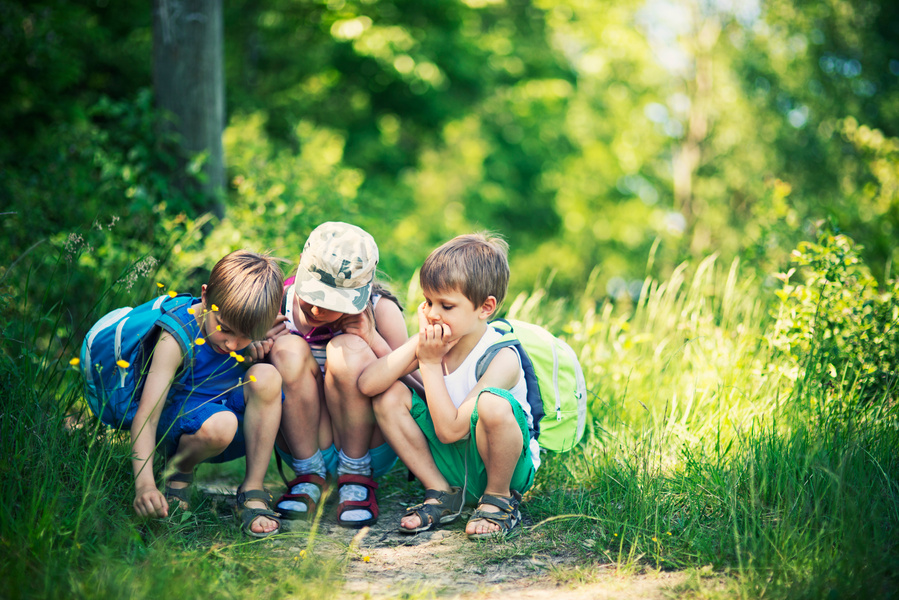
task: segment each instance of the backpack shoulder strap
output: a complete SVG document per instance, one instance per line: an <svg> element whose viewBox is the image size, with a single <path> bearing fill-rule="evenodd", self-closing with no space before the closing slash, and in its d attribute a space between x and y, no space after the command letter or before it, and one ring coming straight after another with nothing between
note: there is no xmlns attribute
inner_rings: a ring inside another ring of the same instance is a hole
<svg viewBox="0 0 899 600"><path fill-rule="evenodd" d="M520 342L514 332L512 324L505 319L499 318L490 322L490 326L503 335L501 339L490 346L478 360L476 364L475 379L480 379L486 371L492 361L500 350L507 347L512 347L521 357L520 346Z"/></svg>
<svg viewBox="0 0 899 600"><path fill-rule="evenodd" d="M193 341L188 334L189 330L188 324L179 317L176 313L177 310L193 302L193 297L188 294L184 294L174 297L169 301L164 303L162 309L162 314L157 321L157 325L175 338L181 348L185 358L191 357L193 349Z"/></svg>

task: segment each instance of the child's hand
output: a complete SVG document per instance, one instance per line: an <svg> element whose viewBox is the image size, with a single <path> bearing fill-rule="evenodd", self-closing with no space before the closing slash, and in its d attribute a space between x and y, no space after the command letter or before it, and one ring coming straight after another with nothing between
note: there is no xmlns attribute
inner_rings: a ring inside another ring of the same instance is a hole
<svg viewBox="0 0 899 600"><path fill-rule="evenodd" d="M149 486L142 488L137 488L136 495L133 506L137 514L142 517L164 517L168 516L168 503L164 495L154 486Z"/></svg>
<svg viewBox="0 0 899 600"><path fill-rule="evenodd" d="M285 315L279 314L271 328L265 333L265 339L273 341L281 336L289 333L286 324L287 318Z"/></svg>
<svg viewBox="0 0 899 600"><path fill-rule="evenodd" d="M263 360L270 351L274 344L274 339L268 338L265 339L251 342L243 352L245 358L251 362L257 362Z"/></svg>
<svg viewBox="0 0 899 600"><path fill-rule="evenodd" d="M360 313L353 315L345 315L341 320L339 327L345 333L356 335L364 340L370 346L372 346L376 333L373 317L370 310L367 309Z"/></svg>
<svg viewBox="0 0 899 600"><path fill-rule="evenodd" d="M459 340L451 340L452 333L450 327L446 324L431 324L428 320L424 311L426 303L422 303L418 308L419 328L418 346L416 354L420 364L429 364L440 363L443 358Z"/></svg>

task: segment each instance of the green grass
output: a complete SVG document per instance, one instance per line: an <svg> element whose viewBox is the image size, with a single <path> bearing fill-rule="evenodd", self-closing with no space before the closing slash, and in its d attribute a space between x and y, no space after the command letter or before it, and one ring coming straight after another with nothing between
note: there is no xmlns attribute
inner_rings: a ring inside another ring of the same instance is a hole
<svg viewBox="0 0 899 600"><path fill-rule="evenodd" d="M548 456L524 507L535 529L510 543L472 545L473 560L576 552L580 565L556 576L575 583L585 578L595 562L612 563L617 573L635 573L644 569L685 570L690 576L678 589L689 597L806 598L858 598L899 596L899 433L895 380L871 400L851 372L820 386L814 354L802 365L769 344L773 307L760 282L742 274L737 263L722 268L712 257L693 269L685 265L664 282L647 281L638 300L628 305L596 304L590 285L581 298L550 302L542 289L509 302L509 315L539 322L564 335L580 355L591 392L592 428L581 448L563 455ZM232 598L291 596L334 598L348 558L322 556L303 534L289 534L288 549L311 548L302 559L296 551L273 552L269 544L251 541L238 531L230 512L208 501L171 519L140 522L132 516L133 485L126 437L87 427L64 428L65 414L79 403L78 377L67 361L75 351L54 341L61 321L53 308L23 311L22 323L35 323L30 337L4 333L0 365L0 488L0 577L9 598L137 598L218 596ZM239 477L230 465L208 471L221 477Z"/></svg>

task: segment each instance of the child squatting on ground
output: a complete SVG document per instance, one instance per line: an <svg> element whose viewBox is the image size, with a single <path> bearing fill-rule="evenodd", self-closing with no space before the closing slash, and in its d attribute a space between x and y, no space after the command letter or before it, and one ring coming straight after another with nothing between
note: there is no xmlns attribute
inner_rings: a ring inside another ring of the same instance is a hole
<svg viewBox="0 0 899 600"><path fill-rule="evenodd" d="M510 348L501 349L479 381L474 374L477 360L502 335L487 324L504 299L509 278L506 242L481 233L456 237L431 253L420 270L420 283L426 300L418 308L419 333L399 348L366 367L358 381L362 394L375 397L374 408L379 427L402 461L426 488L424 502L409 508L399 524L399 532L415 533L457 520L464 502L478 503L465 529L470 539L506 535L519 526L521 494L531 487L540 462L538 442L531 438L532 418L526 396L526 384L518 354ZM427 400L397 380L419 368Z"/></svg>
<svg viewBox="0 0 899 600"><path fill-rule="evenodd" d="M276 449L293 468L297 477L288 483L288 490L276 504L282 516L289 519L312 518L323 494L326 474L337 474L339 502L337 509L337 524L346 527L360 527L374 523L379 516L373 479L388 471L397 458L376 425L370 395L362 394L356 384L362 369L401 345L409 338L398 301L373 281L379 257L375 240L361 228L342 222L327 222L314 229L305 243L295 277L286 281L283 308L290 334L276 338L269 359L282 376L284 397L281 430Z"/></svg>
<svg viewBox="0 0 899 600"><path fill-rule="evenodd" d="M246 473L237 495L237 507L244 531L255 538L279 533L280 521L270 507L271 498L263 489L263 483L281 417L281 377L273 365L258 362L246 369L240 354L253 340L273 335L283 287L283 275L275 260L270 257L242 250L230 253L216 264L198 299L178 309L192 339L197 340L193 360L186 365L178 342L166 330L160 334L131 429L136 492L133 509L143 517L166 517L171 500L187 508L187 488L192 481L194 468L201 462L224 462L246 455ZM165 492L157 490L152 465L157 444L176 471L167 478ZM190 370L184 388L175 388L172 383L183 366Z"/></svg>

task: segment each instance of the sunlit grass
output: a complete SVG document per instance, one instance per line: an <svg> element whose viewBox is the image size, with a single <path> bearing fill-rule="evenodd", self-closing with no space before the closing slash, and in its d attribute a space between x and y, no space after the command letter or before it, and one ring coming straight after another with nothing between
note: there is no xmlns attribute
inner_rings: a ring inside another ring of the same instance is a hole
<svg viewBox="0 0 899 600"><path fill-rule="evenodd" d="M713 256L696 266L682 265L666 282L647 281L634 301L600 302L591 282L581 297L550 301L546 289L509 299L507 315L543 324L567 339L579 354L587 379L594 422L582 446L567 454L548 457L523 507L535 529L513 542L472 546L472 560L496 561L563 550L578 555L578 567L554 577L575 584L597 563L608 564L609 571L623 576L651 569L688 571L682 592L702 597L708 584L727 590L726 596L792 598L895 596L899 566L899 440L895 385L863 404L854 374L846 372L830 386L803 385L816 369L799 370L768 343L773 307L760 282L742 273L739 264L721 265ZM92 420L77 428L65 427L68 411L79 404L80 386L69 356L38 330L31 333L34 346L7 341L0 365L0 450L5 458L0 479L0 577L13 597L155 598L164 596L285 597L333 598L339 593L346 566L359 552L324 540L313 531L282 534L282 545L244 538L230 511L195 493L193 511L166 520L138 521L132 515L133 484L127 435L100 430ZM239 481L241 464L201 468L205 478ZM34 321L55 330L60 325L51 308ZM414 315L417 291L413 280L406 295L407 316ZM280 485L271 470L266 484Z"/></svg>

